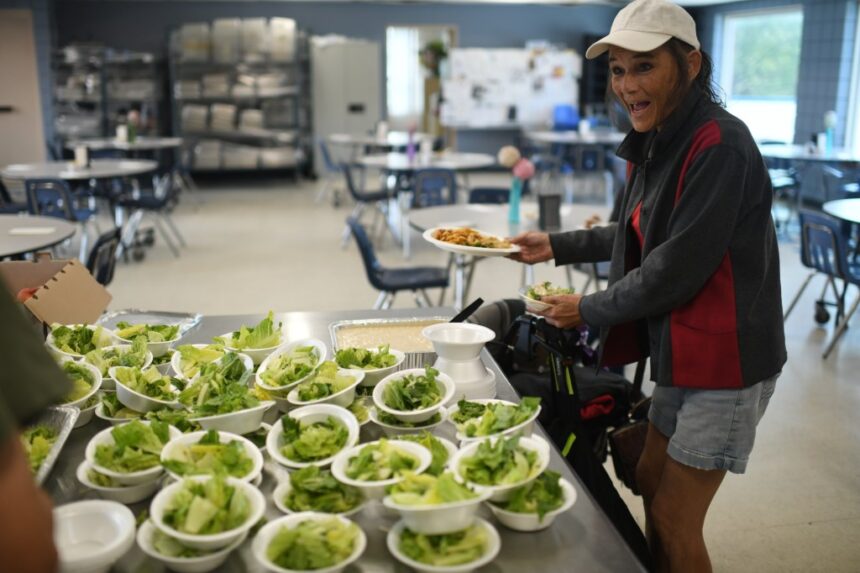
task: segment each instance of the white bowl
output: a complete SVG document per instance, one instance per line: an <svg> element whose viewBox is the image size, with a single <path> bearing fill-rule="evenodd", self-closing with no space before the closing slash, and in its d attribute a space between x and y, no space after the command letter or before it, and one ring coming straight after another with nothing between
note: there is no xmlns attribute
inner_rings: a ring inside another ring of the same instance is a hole
<svg viewBox="0 0 860 573"><path fill-rule="evenodd" d="M147 396L132 389L120 382L116 377L117 369L127 367L115 367L109 368L109 377L114 380L118 400L125 406L133 410L144 413L163 408L168 408L177 409L181 407L177 400L163 400ZM170 384L174 391L174 395L178 397L178 391Z"/></svg>
<svg viewBox="0 0 860 573"><path fill-rule="evenodd" d="M95 416L110 423L110 424L114 426L130 422L136 419L141 419L139 418L127 418L111 417L106 414L103 405L100 401L95 408Z"/></svg>
<svg viewBox="0 0 860 573"><path fill-rule="evenodd" d="M218 337L219 339L223 341L226 350L234 352L247 354L253 361L254 365L258 365L262 363L266 357L279 348L284 342L284 335L281 331L279 343L274 346L263 348L251 348L239 349L230 345L232 338L233 330Z"/></svg>
<svg viewBox="0 0 860 573"><path fill-rule="evenodd" d="M359 439L360 428L357 420L353 414L344 408L329 404L317 404L299 408L288 413L287 415L299 421L310 424L323 421L330 417L335 418L346 427L348 434L346 443L339 452L351 448L357 444ZM280 418L272 427L267 437L266 448L270 456L280 465L298 469L312 465L320 467L328 467L332 462L337 454L312 462L300 462L289 459L281 453L281 448L285 445L283 439L283 424Z"/></svg>
<svg viewBox="0 0 860 573"><path fill-rule="evenodd" d="M386 377L375 386L372 395L374 404L376 408L389 414L404 422L417 423L428 420L453 398L456 392L455 382L447 375L440 372L435 380L441 392L441 399L433 405L425 408L409 411L403 411L392 409L385 404L383 398L385 389L388 385L409 375L419 376L425 374L425 368L416 368L398 371Z"/></svg>
<svg viewBox="0 0 860 573"><path fill-rule="evenodd" d="M80 409L83 404L84 404L101 389L102 383L102 377L99 369L88 363L76 361L70 358L63 358L60 362L61 369L65 362L72 362L87 369L93 377L93 383L89 392L85 396L74 401L62 404L64 406L74 407ZM80 420L79 420L74 427L79 427L79 425L84 425L86 422L79 424Z"/></svg>
<svg viewBox="0 0 860 573"><path fill-rule="evenodd" d="M265 432L264 433L267 438L269 431L271 431L272 425L265 422L263 422L258 430L261 429ZM264 456L264 459L267 452L266 444L264 437L262 445L258 446L254 444L261 452ZM247 435L254 432L249 432L241 436L254 443L249 437L248 439Z"/></svg>
<svg viewBox="0 0 860 573"><path fill-rule="evenodd" d="M110 376L110 367L108 370L108 375L103 376L101 388L104 390L115 391L116 385L115 379ZM147 351L145 356L144 363L140 368L145 369L152 365L153 357L151 352ZM126 352L132 347L126 344L122 344L120 345L112 345L103 347L102 350L118 348Z"/></svg>
<svg viewBox="0 0 860 573"><path fill-rule="evenodd" d="M365 376L364 371L358 370L338 369L338 374L347 375L353 377L353 382L349 386L334 394L316 400L302 401L298 396L299 389L297 385L287 394L287 400L291 405L300 406L330 404L346 408L355 400L356 394L356 387L361 383Z"/></svg>
<svg viewBox="0 0 860 573"><path fill-rule="evenodd" d="M220 549L232 544L238 539L246 535L251 528L258 522L265 512L266 504L264 496L257 488L250 484L234 478L226 478L227 483L241 491L245 494L250 505L250 514L243 524L230 530L214 534L196 535L184 533L176 530L163 522L164 511L166 507L176 493L183 487L184 481L177 482L166 487L157 494L150 505L150 515L154 525L164 533L173 537L186 546L197 549L208 550ZM188 480L203 481L215 478L208 476L206 477L187 478Z"/></svg>
<svg viewBox="0 0 860 573"><path fill-rule="evenodd" d="M149 519L138 528L137 537L137 544L143 552L152 558L164 564L167 569L180 573L204 573L215 570L225 562L232 551L240 546L246 539L247 533L243 534L231 544L221 549L196 557L169 557L160 553L155 549L152 539L157 530Z"/></svg>
<svg viewBox="0 0 860 573"><path fill-rule="evenodd" d="M429 535L435 535L459 531L470 527L474 522L481 503L487 500L491 495L489 491L477 492L476 498L449 503L421 506L414 506L397 504L389 494L382 501L384 506L399 514L406 526L414 532Z"/></svg>
<svg viewBox="0 0 860 573"><path fill-rule="evenodd" d="M100 406L100 402L96 402L96 403L89 407L81 410L77 419L74 426L75 429L85 426L91 422L95 414L96 409Z"/></svg>
<svg viewBox="0 0 860 573"><path fill-rule="evenodd" d="M78 360L82 358L82 354L66 352L61 350L55 345L53 333L49 332L45 342L52 354L59 359L65 358L74 360ZM103 331L112 344L116 343L117 339L110 330L102 327ZM95 330L97 326L89 324L85 325L79 324L74 325L64 325L73 328L84 326L90 330Z"/></svg>
<svg viewBox="0 0 860 573"><path fill-rule="evenodd" d="M545 302L539 301L529 297L526 293L527 293L529 287L521 287L518 292L520 297L525 303L527 310L534 313L543 313L554 305Z"/></svg>
<svg viewBox="0 0 860 573"><path fill-rule="evenodd" d="M204 430L214 429L215 430L228 432L239 435L255 431L261 426L265 412L275 404L273 401L262 401L258 406L226 414L221 414L209 416L193 418L189 418L189 420L199 423Z"/></svg>
<svg viewBox="0 0 860 573"><path fill-rule="evenodd" d="M458 447L454 443L447 439L437 436L433 435L433 437L441 443L446 450L448 455L445 464L445 468L447 468L450 462L458 451ZM417 442L413 443L419 443L419 445L424 445ZM428 447L428 451L430 451ZM431 455L432 457L432 450Z"/></svg>
<svg viewBox="0 0 860 573"><path fill-rule="evenodd" d="M456 382L456 393L452 401L455 402L461 399L471 400L486 399L493 399L497 395L496 386L496 375L494 371L488 368L486 371L486 376L482 379L478 381L468 382Z"/></svg>
<svg viewBox="0 0 860 573"><path fill-rule="evenodd" d="M487 545L485 553L478 559L469 563L453 566L434 566L416 561L403 554L399 548L401 534L406 525L403 521L397 522L389 532L386 538L387 547L391 553L397 560L420 573L467 573L483 566L495 559L501 549L501 542L498 532L490 523L478 517L474 522L485 529L487 533Z"/></svg>
<svg viewBox="0 0 860 573"><path fill-rule="evenodd" d="M257 370L256 377L256 384L266 391L280 393L282 394L292 388L311 377L317 369L328 357L328 350L326 344L317 339L302 339L288 344L279 348L267 356L262 362ZM266 371L271 361L277 357L293 351L295 348L312 346L316 351L318 358L317 363L311 372L304 377L285 385L275 386L268 385L262 378L261 374Z"/></svg>
<svg viewBox="0 0 860 573"><path fill-rule="evenodd" d="M182 380L192 380L194 377L189 378L183 374L182 367L182 358L179 351L175 351L171 359L171 367L176 377ZM197 348L204 348L210 346L209 344L190 344L189 346Z"/></svg>
<svg viewBox="0 0 860 573"><path fill-rule="evenodd" d="M457 430L456 435L456 439L460 442L461 446L475 441L479 441L488 437L505 436L513 435L519 433L526 437L530 437L534 430L535 423L541 411L541 406L538 407L534 414L527 420L519 424L507 429L488 436L480 436L470 437ZM478 399L469 401L483 404L498 403L512 406L516 406L516 403L504 400L494 399ZM456 404L448 409L448 414L447 419L452 425L457 426L453 419L454 415L459 411L459 406Z"/></svg>
<svg viewBox="0 0 860 573"><path fill-rule="evenodd" d="M384 480L374 481L360 481L349 478L346 474L346 469L351 458L355 457L363 448L379 442L375 441L357 445L347 450L341 451L334 459L331 466L331 471L334 477L342 483L361 489L367 499L379 499L384 496L386 487L403 481L403 476L398 476ZM418 465L412 473L420 473L426 470L432 461L432 456L426 448L417 443L393 439L388 442L389 444L406 453L410 454L418 459Z"/></svg>
<svg viewBox="0 0 860 573"><path fill-rule="evenodd" d="M454 457L449 462L449 466L457 477L477 491L482 491L486 490L491 492L490 501L506 501L514 490L531 482L546 469L549 462L549 444L540 437L524 437L519 439L519 447L537 452L537 464L530 477L514 484L489 486L475 483L468 480L460 472L461 461L474 455L479 445L485 441L490 441L494 444L499 438L486 438L463 445Z"/></svg>
<svg viewBox="0 0 860 573"><path fill-rule="evenodd" d="M166 362L151 365L156 368L162 375L174 375L172 366L172 362L173 356L177 353L172 348L168 350L170 358L171 359Z"/></svg>
<svg viewBox="0 0 860 573"><path fill-rule="evenodd" d="M63 573L87 573L106 572L133 546L135 531L135 519L132 511L118 502L103 500L86 500L55 507L53 513L54 526L53 537L59 556L60 568Z"/></svg>
<svg viewBox="0 0 860 573"><path fill-rule="evenodd" d="M239 435L226 432L219 432L219 438L221 443L227 443L231 441L239 441L244 448L246 453L253 463L251 471L247 474L238 478L243 481L250 482L254 480L261 474L264 463L263 457L260 449L249 440ZM174 454L179 447L195 444L208 433L205 431L198 431L181 435L180 437L173 439L164 446L161 453L161 459L162 463L174 457ZM178 480L188 476L183 476L165 468L165 469L170 476ZM206 475L204 474L194 474L197 475Z"/></svg>
<svg viewBox="0 0 860 573"><path fill-rule="evenodd" d="M447 410L443 407L438 410L439 420L431 424L414 427L406 427L393 425L383 422L379 419L379 415L375 407L372 406L368 408L369 412L369 420L378 426L382 428L384 433L388 436L395 436L405 434L417 434L425 431L430 431L445 423Z"/></svg>
<svg viewBox="0 0 860 573"><path fill-rule="evenodd" d="M430 341L438 355L447 359L464 361L477 358L484 345L495 338L495 333L490 329L480 325L465 323L456 323L444 322L425 327L422 331L422 335Z"/></svg>
<svg viewBox="0 0 860 573"><path fill-rule="evenodd" d="M300 513L292 510L286 506L285 501L292 488L289 477L280 480L278 485L273 492L273 500L278 510L285 514L290 515ZM339 515L344 517L348 517L357 513L363 509L368 504L366 499L354 508L346 512L330 514L331 515Z"/></svg>
<svg viewBox="0 0 860 573"><path fill-rule="evenodd" d="M269 560L266 556L268 547L273 537L284 527L291 528L306 520L316 520L331 519L333 515L314 512L305 512L289 515L273 520L260 529L252 543L252 552L258 563L266 570L282 573L295 573L294 571L280 567ZM354 543L354 548L351 555L339 563L330 567L315 569L313 573L338 573L361 556L365 550L367 543L366 536L362 529L358 527L358 533ZM349 519L341 516L334 516L345 524L352 523Z"/></svg>
<svg viewBox="0 0 860 573"><path fill-rule="evenodd" d="M152 353L155 358L163 355L167 352L182 338L183 332L179 331L174 339L166 341L156 342L151 342L147 339L147 349ZM117 334L117 330L113 330L112 333L115 339L124 344L132 344L133 339L128 339L122 338Z"/></svg>
<svg viewBox="0 0 860 573"><path fill-rule="evenodd" d="M463 383L474 383L480 381L487 377L487 369L480 357L463 361L446 359L442 357L438 357L432 367L449 376L458 384Z"/></svg>
<svg viewBox="0 0 860 573"><path fill-rule="evenodd" d="M84 460L78 466L76 470L76 476L79 482L88 488L96 492L101 498L121 503L127 505L137 503L146 499L153 495L159 489L160 483L160 477L156 477L150 481L135 485L128 486L110 487L102 486L91 482L87 474L90 469L94 469L88 461Z"/></svg>
<svg viewBox="0 0 860 573"><path fill-rule="evenodd" d="M85 452L85 458L92 466L97 471L107 476L112 478L120 484L125 485L135 485L151 481L156 478L162 473L163 469L160 464L153 467L135 472L123 473L108 469L101 466L96 462L95 457L96 447L99 445L110 445L114 444L114 439L111 433L114 428L112 427L101 431L92 438L87 445ZM180 431L172 426L168 426L169 434L171 440L177 438L182 435ZM141 421L144 425L150 425L149 421Z"/></svg>
<svg viewBox="0 0 860 573"><path fill-rule="evenodd" d="M498 521L508 528L518 531L529 532L542 530L548 528L553 522L556 516L567 511L572 507L576 500L577 494L575 489L571 483L563 478L560 478L559 482L564 494L564 501L560 507L545 514L541 521L537 513L530 514L513 512L501 508L491 503L487 505Z"/></svg>
<svg viewBox="0 0 860 573"><path fill-rule="evenodd" d="M396 361L394 365L384 368L362 369L365 373L364 379L361 383L361 386L368 387L374 386L385 377L397 370L404 361L406 357L405 353L395 349L389 348L389 353L395 357ZM367 351L378 352L378 347L367 347Z"/></svg>

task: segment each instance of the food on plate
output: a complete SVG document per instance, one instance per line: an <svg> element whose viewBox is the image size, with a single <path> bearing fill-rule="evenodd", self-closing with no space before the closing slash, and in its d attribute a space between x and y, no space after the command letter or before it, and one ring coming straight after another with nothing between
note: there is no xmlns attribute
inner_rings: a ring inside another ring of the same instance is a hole
<svg viewBox="0 0 860 573"><path fill-rule="evenodd" d="M281 452L286 458L301 463L321 460L332 456L338 452L346 445L348 438L348 431L345 425L331 415L321 422L306 423L286 415L281 418L282 426L282 436L284 444L281 448Z"/></svg>
<svg viewBox="0 0 860 573"><path fill-rule="evenodd" d="M564 502L564 491L560 484L560 473L550 470L546 470L532 482L520 488L515 489L508 500L494 503L499 507L515 513L538 514L540 521L549 512L559 508Z"/></svg>
<svg viewBox="0 0 860 573"><path fill-rule="evenodd" d="M399 548L401 552L412 560L434 566L448 567L470 563L481 558L487 550L489 541L486 531L481 525L476 524L464 530L452 533L437 535L428 535L416 533L407 528L403 529L399 542Z"/></svg>
<svg viewBox="0 0 860 573"><path fill-rule="evenodd" d="M371 350L364 348L359 348L353 347L340 349L336 352L335 361L341 368L370 370L386 368L396 365L397 360L396 356L390 353L390 346L386 344L378 346L376 350Z"/></svg>
<svg viewBox="0 0 860 573"><path fill-rule="evenodd" d="M293 527L283 527L273 536L266 550L266 557L279 567L293 571L308 571L332 567L352 556L359 534L359 529L354 523L342 521L335 517L326 519L310 519L302 521Z"/></svg>
<svg viewBox="0 0 860 573"><path fill-rule="evenodd" d="M144 370L134 367L117 367L114 371L116 381L126 387L135 392L154 399L164 401L171 401L175 400L177 392L171 377L161 374L156 368L150 367Z"/></svg>
<svg viewBox="0 0 860 573"><path fill-rule="evenodd" d="M419 466L419 460L411 454L398 448L383 437L378 442L367 445L360 449L357 454L349 459L346 468L345 473L348 478L359 481L382 481L403 475L406 471L413 471Z"/></svg>
<svg viewBox="0 0 860 573"><path fill-rule="evenodd" d="M356 418L360 425L369 420L369 411L366 402L366 397L362 396L358 396L347 408Z"/></svg>
<svg viewBox="0 0 860 573"><path fill-rule="evenodd" d="M163 522L170 527L180 532L195 535L210 535L232 530L242 525L250 517L251 507L249 499L241 489L229 483L222 477L216 476L208 480L198 481L187 479L183 481L182 485L164 507Z"/></svg>
<svg viewBox="0 0 860 573"><path fill-rule="evenodd" d="M227 475L239 478L245 477L252 471L254 463L246 451L243 443L237 440L222 442L219 432L209 429L196 444L182 444L171 451L170 458L161 462L165 469L182 476L203 475Z"/></svg>
<svg viewBox="0 0 860 573"><path fill-rule="evenodd" d="M432 460L426 471L427 474L438 476L443 472L447 463L449 456L449 452L439 439L426 430L419 434L408 434L397 437L399 439L414 442L422 445L429 450L432 456Z"/></svg>
<svg viewBox="0 0 860 573"><path fill-rule="evenodd" d="M545 281L545 282L529 286L526 293L527 297L537 301L541 301L545 297L561 295L573 294L574 289L565 287L559 287L555 286L549 281Z"/></svg>
<svg viewBox="0 0 860 573"><path fill-rule="evenodd" d="M78 355L83 355L102 347L112 345L114 342L109 332L101 326L90 328L86 325L75 325L71 326L56 324L52 324L51 331L54 346L62 352Z"/></svg>
<svg viewBox="0 0 860 573"><path fill-rule="evenodd" d="M268 315L259 323L253 327L241 326L239 330L232 332L231 337L217 338L215 341L219 343L222 342L231 348L238 350L251 349L260 349L276 347L281 343L282 327L280 322L276 328L274 325L273 312L269 311Z"/></svg>
<svg viewBox="0 0 860 573"><path fill-rule="evenodd" d="M106 348L98 348L89 352L84 355L84 361L97 367L103 376L107 375L110 368L116 366L136 367L142 368L146 362L147 352L146 338L142 337L138 337L129 345L114 346Z"/></svg>
<svg viewBox="0 0 860 573"><path fill-rule="evenodd" d="M436 381L439 371L426 365L424 375L409 374L386 383L382 396L384 405L396 411L408 411L423 410L439 403L442 398L442 391Z"/></svg>
<svg viewBox="0 0 860 573"><path fill-rule="evenodd" d="M120 419L134 419L141 418L143 414L127 407L122 404L114 392L106 392L101 396L102 410L105 416L109 418Z"/></svg>
<svg viewBox="0 0 860 573"><path fill-rule="evenodd" d="M456 424L458 431L468 437L484 437L499 433L523 423L533 417L540 405L540 397L524 397L520 403L516 405L492 402L484 404L462 400L458 402L458 410L452 417L452 421Z"/></svg>
<svg viewBox="0 0 860 573"><path fill-rule="evenodd" d="M365 348L378 347L389 343L392 347L408 353L419 352L433 352L432 343L422 335L422 330L428 326L442 322L442 320L417 320L410 319L399 322L391 321L385 323L351 324L337 327L335 336L338 348L347 348L352 347Z"/></svg>
<svg viewBox="0 0 860 573"><path fill-rule="evenodd" d="M319 351L313 346L302 346L274 356L268 362L265 370L259 374L266 386L273 387L280 387L289 385L306 377L314 371L320 361Z"/></svg>
<svg viewBox="0 0 860 573"><path fill-rule="evenodd" d="M475 453L469 457L462 458L460 462L460 473L467 481L486 486L511 485L522 482L534 475L538 467L538 453L519 446L519 435L509 438L501 438L495 441L485 440L479 444Z"/></svg>
<svg viewBox="0 0 860 573"><path fill-rule="evenodd" d="M211 344L204 347L196 347L192 345L182 345L177 347L176 351L180 353L181 358L180 363L181 374L187 378L192 378L197 375L202 365L211 363L222 357L226 353L222 344Z"/></svg>
<svg viewBox="0 0 860 573"><path fill-rule="evenodd" d="M64 399L65 403L75 402L81 399L91 391L95 382L94 376L90 370L85 366L73 361L66 361L60 366L70 380L73 386L71 390Z"/></svg>
<svg viewBox="0 0 860 573"><path fill-rule="evenodd" d="M381 410L376 410L376 415L379 422L385 425L399 428L410 429L416 429L430 427L435 425L441 422L441 414L437 412L430 419L419 422L409 422L403 421L388 413Z"/></svg>
<svg viewBox="0 0 860 573"><path fill-rule="evenodd" d="M511 247L512 245L509 241L490 235L485 234L471 228L463 227L464 228L441 229L434 230L433 238L437 240L463 246L497 249L506 249Z"/></svg>
<svg viewBox="0 0 860 573"><path fill-rule="evenodd" d="M21 434L21 441L24 449L29 461L30 467L33 473L37 473L42 464L49 454L51 449L58 438L57 432L48 426L42 425L37 425L26 429Z"/></svg>
<svg viewBox="0 0 860 573"><path fill-rule="evenodd" d="M364 499L360 489L340 483L334 478L330 471L316 466L308 466L290 473L290 490L283 502L286 507L295 512L314 511L325 513L344 513L354 509L363 503Z"/></svg>
<svg viewBox="0 0 860 573"><path fill-rule="evenodd" d="M404 480L388 488L388 493L392 501L398 505L411 506L423 506L438 505L468 500L477 497L476 493L466 486L458 482L450 472L444 472L440 476L407 474Z"/></svg>
<svg viewBox="0 0 860 573"><path fill-rule="evenodd" d="M346 372L341 372L335 362L327 361L320 365L318 369L311 378L298 385L297 390L298 399L304 402L320 400L338 393L348 388L356 383L356 378L352 375Z"/></svg>
<svg viewBox="0 0 860 573"><path fill-rule="evenodd" d="M164 445L169 441L169 426L163 422L155 421L145 424L136 419L128 423L114 426L111 431L114 443L97 445L95 451L95 462L101 467L120 473L133 473L160 465L160 455Z"/></svg>
<svg viewBox="0 0 860 573"><path fill-rule="evenodd" d="M176 340L179 334L179 325L149 324L131 324L124 321L117 322L115 333L117 337L126 340L131 340L139 336L144 336L151 343L166 342Z"/></svg>

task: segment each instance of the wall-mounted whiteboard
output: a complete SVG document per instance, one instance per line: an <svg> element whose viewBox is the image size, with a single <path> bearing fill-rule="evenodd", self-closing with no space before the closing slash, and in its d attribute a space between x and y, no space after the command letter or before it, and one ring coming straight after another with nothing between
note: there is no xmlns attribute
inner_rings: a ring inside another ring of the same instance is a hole
<svg viewBox="0 0 860 573"><path fill-rule="evenodd" d="M441 109L441 122L447 127L488 128L510 126L535 126L551 124L554 106L561 104L578 105L578 84L582 68L581 56L572 50L460 48L452 50L449 57L450 77L443 81L443 103Z"/></svg>

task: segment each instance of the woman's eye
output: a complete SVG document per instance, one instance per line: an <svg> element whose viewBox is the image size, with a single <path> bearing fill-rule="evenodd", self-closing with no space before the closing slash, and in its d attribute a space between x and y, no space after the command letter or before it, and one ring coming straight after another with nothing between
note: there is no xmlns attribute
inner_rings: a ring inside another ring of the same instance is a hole
<svg viewBox="0 0 860 573"><path fill-rule="evenodd" d="M649 71L653 69L653 65L649 63L643 63L639 65L639 70L643 72L645 72Z"/></svg>
<svg viewBox="0 0 860 573"><path fill-rule="evenodd" d="M623 69L619 67L612 67L611 70L612 75L618 76L623 74Z"/></svg>

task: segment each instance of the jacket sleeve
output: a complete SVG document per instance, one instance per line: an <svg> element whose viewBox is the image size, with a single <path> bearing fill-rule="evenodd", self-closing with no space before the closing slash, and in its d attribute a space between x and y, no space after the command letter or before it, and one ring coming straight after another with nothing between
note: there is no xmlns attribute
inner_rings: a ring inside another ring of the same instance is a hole
<svg viewBox="0 0 860 573"><path fill-rule="evenodd" d="M603 291L583 297L580 304L580 311L586 323L597 326L610 326L645 317L664 314L692 299L701 289L717 269L728 251L741 211L744 198L749 161L738 151L723 144L718 144L705 150L694 160L686 174L680 199L675 206L669 221L667 240L647 254L641 265Z"/></svg>
<svg viewBox="0 0 860 573"><path fill-rule="evenodd" d="M585 230L580 230L563 233L551 234L549 238L555 260L557 266L576 263L609 261L611 258L617 224L611 223L607 225Z"/></svg>

